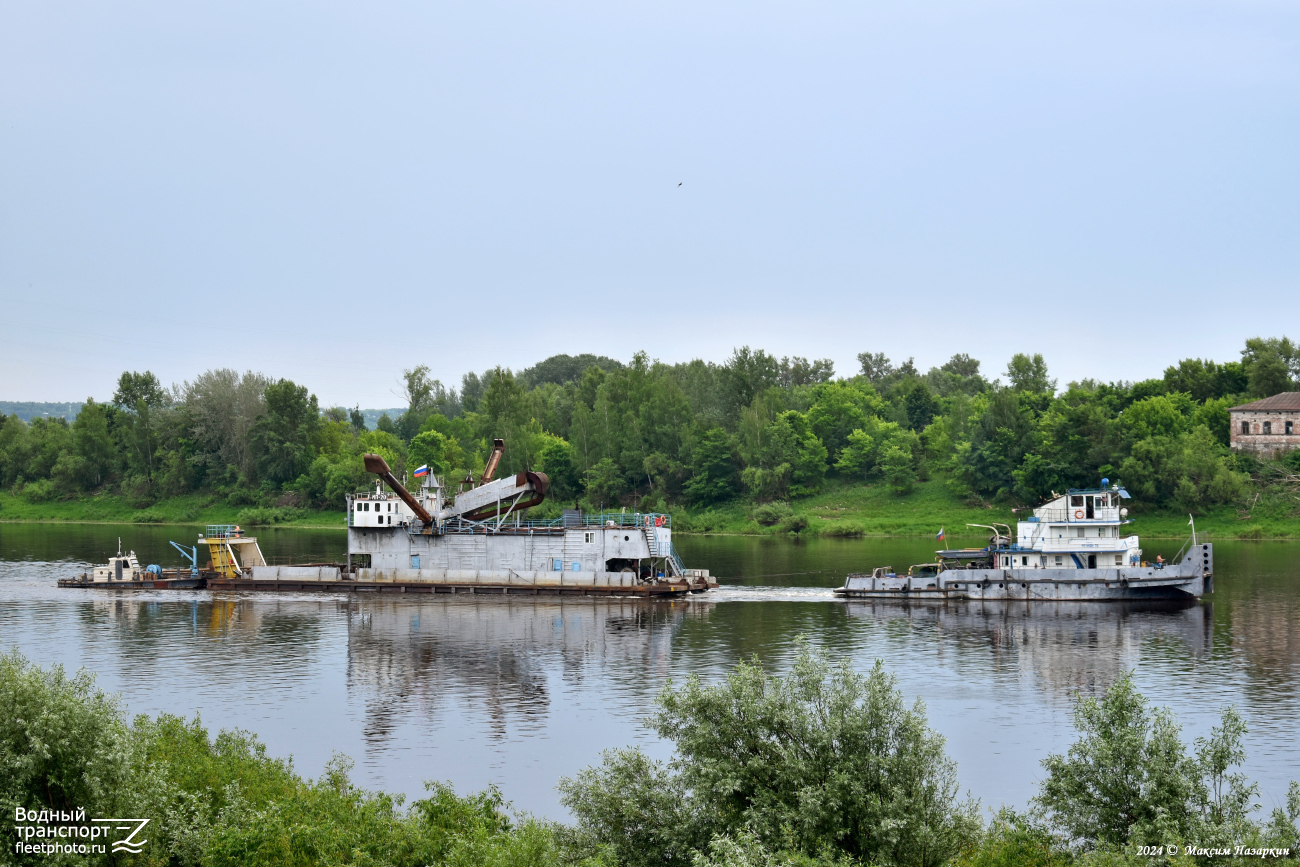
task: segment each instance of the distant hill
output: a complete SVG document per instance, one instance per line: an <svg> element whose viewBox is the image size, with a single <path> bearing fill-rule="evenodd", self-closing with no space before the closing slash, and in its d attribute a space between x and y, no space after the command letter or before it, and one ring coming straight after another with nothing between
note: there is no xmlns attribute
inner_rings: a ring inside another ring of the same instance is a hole
<svg viewBox="0 0 1300 867"><path fill-rule="evenodd" d="M386 413L394 422L406 412L406 407L400 407L391 409L370 409L360 410L368 430L375 430L379 417Z"/></svg>
<svg viewBox="0 0 1300 867"><path fill-rule="evenodd" d="M63 417L70 422L74 420L83 406L83 402L64 403L42 402L22 402L0 401L0 413L6 416L16 414L22 419L29 422L36 418ZM366 423L366 427L371 430L375 429L379 417L386 412L395 422L405 411L404 407L385 409L366 409L361 411Z"/></svg>
<svg viewBox="0 0 1300 867"><path fill-rule="evenodd" d="M0 401L0 413L6 416L16 414L25 421L30 421L36 418L46 418L61 417L66 419L70 422L74 420L84 404L82 402L68 403L33 402L16 402Z"/></svg>

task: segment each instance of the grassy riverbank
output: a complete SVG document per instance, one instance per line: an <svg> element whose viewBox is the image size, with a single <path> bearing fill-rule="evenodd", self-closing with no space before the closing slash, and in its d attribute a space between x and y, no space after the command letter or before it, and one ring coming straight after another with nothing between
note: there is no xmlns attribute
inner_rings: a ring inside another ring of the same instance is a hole
<svg viewBox="0 0 1300 867"><path fill-rule="evenodd" d="M171 524L241 524L249 526L277 526L343 528L346 523L341 509L323 511L300 509L235 506L203 494L192 494L157 501L146 506L132 503L127 497L111 494L84 495L76 498L31 502L7 492L0 492L0 522L43 522Z"/></svg>
<svg viewBox="0 0 1300 867"><path fill-rule="evenodd" d="M911 493L897 496L884 485L858 485L829 483L821 493L789 503L765 507L737 501L709 509L675 512L675 528L680 532L725 534L851 537L933 537L943 527L954 544L967 544L987 537L987 531L967 529L966 524L1013 523L1018 519L1011 506L991 503L973 505L954 495L944 479L938 478L917 484ZM1247 513L1232 507L1221 507L1196 517L1197 534L1211 540L1300 539L1300 517L1277 517ZM1190 532L1187 513L1142 508L1142 504L1130 504L1133 531L1147 538L1185 538Z"/></svg>
<svg viewBox="0 0 1300 867"><path fill-rule="evenodd" d="M917 484L911 494L895 495L884 485L829 483L820 494L786 503L758 505L738 500L707 509L673 507L675 530L693 534L786 535L837 537L933 537L942 526L955 544L978 541L987 534L981 530L968 530L966 524L1014 523L1016 515L1008 504L970 504L952 493L945 480L938 478ZM207 495L195 494L163 500L141 507L120 496L106 494L33 503L6 492L0 492L0 522L51 522L173 524L236 523L251 527L270 525L309 528L344 528L343 510L318 510L233 506ZM1196 518L1197 533L1211 540L1300 539L1300 517L1268 515L1262 508L1255 515L1232 507L1221 507ZM1137 503L1131 505L1134 531L1147 538L1184 538L1189 532L1187 514L1145 509Z"/></svg>

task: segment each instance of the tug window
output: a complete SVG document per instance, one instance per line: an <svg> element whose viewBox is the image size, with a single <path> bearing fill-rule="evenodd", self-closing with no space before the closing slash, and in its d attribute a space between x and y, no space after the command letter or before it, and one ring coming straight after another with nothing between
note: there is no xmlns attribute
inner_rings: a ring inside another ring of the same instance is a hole
<svg viewBox="0 0 1300 867"><path fill-rule="evenodd" d="M1071 497L1071 507L1082 507L1084 504L1083 500L1084 500L1083 496L1076 495Z"/></svg>
<svg viewBox="0 0 1300 867"><path fill-rule="evenodd" d="M1055 566L1059 566L1063 565L1063 557L1060 555L1055 555Z"/></svg>
<svg viewBox="0 0 1300 867"><path fill-rule="evenodd" d="M1115 557L1115 565L1120 566L1123 564L1123 559L1122 555L1118 554Z"/></svg>
<svg viewBox="0 0 1300 867"><path fill-rule="evenodd" d="M1022 556L1022 565L1024 566L1028 566L1028 557L1026 556Z"/></svg>

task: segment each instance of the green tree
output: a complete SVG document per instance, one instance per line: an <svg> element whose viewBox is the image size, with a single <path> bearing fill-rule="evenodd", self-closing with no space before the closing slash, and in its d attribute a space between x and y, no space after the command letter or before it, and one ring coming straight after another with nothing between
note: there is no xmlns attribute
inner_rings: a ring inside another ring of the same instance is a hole
<svg viewBox="0 0 1300 867"><path fill-rule="evenodd" d="M479 405L480 435L488 439L500 437L506 441L507 449L503 457L502 472L514 472L533 468L536 460L535 441L540 428L534 429L526 393L509 369L499 367L491 370Z"/></svg>
<svg viewBox="0 0 1300 867"><path fill-rule="evenodd" d="M287 379L281 379L265 387L266 412L252 426L250 434L256 469L263 478L279 486L294 480L307 469L313 458L311 445L320 423L320 416L317 398L304 386L300 386Z"/></svg>
<svg viewBox="0 0 1300 867"><path fill-rule="evenodd" d="M1242 361L1248 380L1250 393L1256 397L1265 397L1294 388L1296 381L1300 379L1300 344L1293 343L1285 336L1281 338L1251 338L1246 341L1246 346L1242 353Z"/></svg>
<svg viewBox="0 0 1300 867"><path fill-rule="evenodd" d="M911 491L917 479L917 475L914 466L912 454L893 444L880 457L880 467L882 475L892 491L897 494L905 494Z"/></svg>
<svg viewBox="0 0 1300 867"><path fill-rule="evenodd" d="M575 468L573 449L569 443L558 437L546 435L545 443L540 447L537 458L537 469L547 476L550 484L548 498L561 503L575 502L583 492L582 481Z"/></svg>
<svg viewBox="0 0 1300 867"><path fill-rule="evenodd" d="M930 390L923 381L918 380L905 390L904 403L908 426L912 431L919 432L925 429L931 422L939 409L938 404Z"/></svg>
<svg viewBox="0 0 1300 867"><path fill-rule="evenodd" d="M615 507L628 489L623 472L611 458L602 458L586 474L586 488L588 499L593 506L609 509Z"/></svg>
<svg viewBox="0 0 1300 867"><path fill-rule="evenodd" d="M48 809L73 812L84 807L88 816L107 816L136 789L131 775L135 764L134 748L118 700L96 689L91 675L83 671L70 678L59 665L45 670L33 665L14 651L0 656L0 755L0 807L6 818L0 838L6 852L13 853L16 840L15 808L33 811ZM46 863L43 855L16 858L16 863Z"/></svg>
<svg viewBox="0 0 1300 867"><path fill-rule="evenodd" d="M812 402L807 414L810 427L826 448L829 460L833 463L839 459L840 452L847 444L849 435L852 431L865 427L868 418L878 414L883 405L875 391L868 385L861 386L845 381L821 383L812 389Z"/></svg>
<svg viewBox="0 0 1300 867"><path fill-rule="evenodd" d="M882 353L874 353L864 352L857 355L861 370L861 375L873 384L879 385L896 371L889 358Z"/></svg>
<svg viewBox="0 0 1300 867"><path fill-rule="evenodd" d="M27 424L16 414L5 417L0 429L0 483L7 487L16 483L19 479L30 478L30 466L32 455L32 447Z"/></svg>
<svg viewBox="0 0 1300 867"><path fill-rule="evenodd" d="M992 394L970 429L968 439L958 443L955 457L956 477L975 491L988 496L1005 496L1014 491L1019 483L1015 474L1027 456L1038 450L1038 431L1031 398L1014 389L1000 389Z"/></svg>
<svg viewBox="0 0 1300 867"><path fill-rule="evenodd" d="M96 487L103 483L113 468L115 452L109 427L108 408L88 397L72 426L75 452L84 462L84 469L89 487Z"/></svg>
<svg viewBox="0 0 1300 867"><path fill-rule="evenodd" d="M837 470L845 475L868 478L883 472L882 461L886 452L899 451L906 454L910 463L919 446L918 436L895 423L872 418L868 420L864 429L855 430L849 435L848 442L836 466Z"/></svg>
<svg viewBox="0 0 1300 867"><path fill-rule="evenodd" d="M183 386L184 402L182 414L187 437L194 443L196 461L215 477L251 478L254 474L250 435L252 427L265 411L265 391L270 381L265 376L249 371L241 374L231 369L217 369L204 372Z"/></svg>
<svg viewBox="0 0 1300 867"><path fill-rule="evenodd" d="M765 431L763 443L757 455L757 467L746 468L749 475L746 484L761 495L782 497L786 495L801 496L815 492L823 481L827 470L827 449L812 431L807 418L803 413L791 410L779 414Z"/></svg>
<svg viewBox="0 0 1300 867"><path fill-rule="evenodd" d="M735 495L738 478L738 462L735 445L730 435L720 427L715 427L701 433L695 441L690 451L689 471L690 475L685 487L686 494L694 502L701 504L715 503Z"/></svg>
<svg viewBox="0 0 1300 867"><path fill-rule="evenodd" d="M427 430L417 434L411 441L409 448L409 459L413 466L428 465L431 474L441 477L446 476L453 466L453 462L449 456L453 443L436 430Z"/></svg>
<svg viewBox="0 0 1300 867"><path fill-rule="evenodd" d="M762 350L753 351L747 346L734 350L731 358L722 369L721 383L727 418L731 426L736 424L743 409L751 405L757 396L778 385L780 376L780 363Z"/></svg>
<svg viewBox="0 0 1300 867"><path fill-rule="evenodd" d="M611 371L621 368L622 364L616 360L603 356L584 354L574 356L559 354L550 357L537 364L522 371L517 378L526 388L533 389L545 384L563 385L580 381L587 369L593 367L599 367L606 371Z"/></svg>
<svg viewBox="0 0 1300 867"><path fill-rule="evenodd" d="M1007 367L1007 376L1013 390L1037 394L1050 394L1055 391L1056 381L1049 378L1047 367L1042 355L1037 353L1032 356L1017 352L1012 358Z"/></svg>
<svg viewBox="0 0 1300 867"><path fill-rule="evenodd" d="M129 450L131 466L143 477L147 486L152 487L158 446L158 413L170 404L170 397L155 375L147 371L143 373L133 372L122 372L112 402L121 411L123 419L122 429Z"/></svg>
<svg viewBox="0 0 1300 867"><path fill-rule="evenodd" d="M561 782L562 799L584 831L611 847L622 864L686 864L689 849L700 849L721 834L736 837L748 831L767 849L790 849L812 857L828 851L879 864L940 865L953 856L978 825L974 803L959 801L955 765L945 755L943 738L928 728L922 704L907 708L896 683L879 662L866 676L803 644L788 676L772 676L757 663L739 663L723 682L709 687L693 674L680 686L666 685L650 724L656 733L673 744L676 754L668 767L649 760L638 750L606 752L603 765Z"/></svg>
<svg viewBox="0 0 1300 867"><path fill-rule="evenodd" d="M1129 674L1116 681L1101 698L1081 697L1074 708L1074 725L1081 735L1065 755L1051 755L1042 762L1047 774L1036 800L1046 811L1053 823L1073 839L1091 845L1121 846L1133 841L1188 839L1194 823L1194 805L1198 796L1199 775L1196 763L1186 755L1177 722L1167 709L1151 709L1146 699L1137 691Z"/></svg>

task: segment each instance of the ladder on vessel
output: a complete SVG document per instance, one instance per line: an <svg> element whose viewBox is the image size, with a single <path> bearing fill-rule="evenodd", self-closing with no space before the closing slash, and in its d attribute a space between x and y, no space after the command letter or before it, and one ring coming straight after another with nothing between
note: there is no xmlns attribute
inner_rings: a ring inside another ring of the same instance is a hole
<svg viewBox="0 0 1300 867"><path fill-rule="evenodd" d="M214 571L223 577L230 579L239 578L241 571L241 567L226 539L219 539L207 538L211 561L211 565Z"/></svg>
<svg viewBox="0 0 1300 867"><path fill-rule="evenodd" d="M647 540L648 548L652 558L663 558L672 562L678 576L685 576L685 567L674 546L669 542L666 550L661 550L658 537L654 526L648 526L643 528Z"/></svg>

